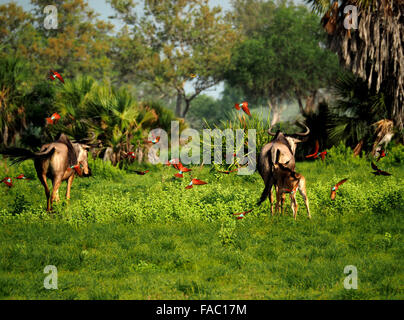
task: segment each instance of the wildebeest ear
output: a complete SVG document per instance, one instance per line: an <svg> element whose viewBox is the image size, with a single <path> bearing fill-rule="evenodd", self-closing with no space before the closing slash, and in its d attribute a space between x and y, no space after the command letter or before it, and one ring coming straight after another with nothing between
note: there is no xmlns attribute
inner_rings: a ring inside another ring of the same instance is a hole
<svg viewBox="0 0 404 320"><path fill-rule="evenodd" d="M91 147L90 146L85 144L81 144L81 147L85 149L85 150L89 150Z"/></svg>

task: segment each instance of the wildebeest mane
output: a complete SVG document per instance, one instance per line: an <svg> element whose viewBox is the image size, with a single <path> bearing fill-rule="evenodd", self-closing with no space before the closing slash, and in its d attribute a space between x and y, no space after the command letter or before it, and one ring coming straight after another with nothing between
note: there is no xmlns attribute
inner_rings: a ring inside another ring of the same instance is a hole
<svg viewBox="0 0 404 320"><path fill-rule="evenodd" d="M77 156L73 146L71 142L68 138L64 133L62 133L57 141L57 142L62 143L66 145L68 149L68 165L69 167L73 166L77 164Z"/></svg>
<svg viewBox="0 0 404 320"><path fill-rule="evenodd" d="M293 154L294 154L290 145L288 141L284 135L285 134L280 134L281 132L282 131L278 130L273 140L277 140L283 144L285 144L288 148L293 156Z"/></svg>

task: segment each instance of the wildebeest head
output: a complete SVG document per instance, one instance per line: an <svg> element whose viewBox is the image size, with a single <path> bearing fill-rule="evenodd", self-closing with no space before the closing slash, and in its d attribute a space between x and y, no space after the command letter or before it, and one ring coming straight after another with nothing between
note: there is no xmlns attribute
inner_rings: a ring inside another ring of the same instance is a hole
<svg viewBox="0 0 404 320"><path fill-rule="evenodd" d="M84 174L82 175L86 177L91 176L91 170L89 166L88 165L88 150L91 148L88 145L79 143L73 143L77 158L77 161L83 170Z"/></svg>
<svg viewBox="0 0 404 320"><path fill-rule="evenodd" d="M297 122L298 125L302 127L306 128L306 132L300 133L289 134L285 134L278 130L276 133L271 132L272 126L268 129L268 134L272 136L276 136L274 140L277 139L283 142L286 140L291 151L294 156L296 150L297 144L298 143L305 141L307 139L310 132L310 129L305 125L303 123Z"/></svg>

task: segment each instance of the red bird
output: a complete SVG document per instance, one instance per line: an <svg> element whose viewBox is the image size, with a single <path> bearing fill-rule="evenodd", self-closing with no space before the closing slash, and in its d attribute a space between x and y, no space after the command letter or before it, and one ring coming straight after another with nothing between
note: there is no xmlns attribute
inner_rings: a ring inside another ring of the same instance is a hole
<svg viewBox="0 0 404 320"><path fill-rule="evenodd" d="M233 215L237 216L237 220L243 219L246 215L248 213L254 210L252 208L251 210L245 211L241 213L234 213Z"/></svg>
<svg viewBox="0 0 404 320"><path fill-rule="evenodd" d="M228 174L230 174L232 172L238 171L239 168L236 168L236 169L228 171L220 171L218 170L219 173Z"/></svg>
<svg viewBox="0 0 404 320"><path fill-rule="evenodd" d="M13 186L12 179L9 177L5 177L4 179L0 181L0 183L4 183L10 188Z"/></svg>
<svg viewBox="0 0 404 320"><path fill-rule="evenodd" d="M376 161L378 162L380 159L386 157L387 153L383 150L382 151L381 149L380 154Z"/></svg>
<svg viewBox="0 0 404 320"><path fill-rule="evenodd" d="M46 118L47 123L49 124L53 124L57 122L61 117L58 113L54 113L53 115L52 113L52 116L48 118Z"/></svg>
<svg viewBox="0 0 404 320"><path fill-rule="evenodd" d="M248 106L248 102L245 101L239 104L240 103L237 103L235 104L235 108L238 110L242 109L247 115L251 116L250 110L249 110Z"/></svg>
<svg viewBox="0 0 404 320"><path fill-rule="evenodd" d="M20 174L20 175L16 177L16 179L23 180L31 180L23 175L25 174Z"/></svg>
<svg viewBox="0 0 404 320"><path fill-rule="evenodd" d="M193 185L203 185L208 183L198 179L192 179L188 186L184 188L189 189L193 188Z"/></svg>
<svg viewBox="0 0 404 320"><path fill-rule="evenodd" d="M168 166L173 165L174 168L178 170L179 170L178 165L180 163L178 158L174 158L176 159L172 159L166 162L167 167Z"/></svg>
<svg viewBox="0 0 404 320"><path fill-rule="evenodd" d="M291 193L292 195L297 192L299 184L296 184L294 188L292 190L288 189L285 188L283 192L286 193Z"/></svg>
<svg viewBox="0 0 404 320"><path fill-rule="evenodd" d="M376 171L375 172L371 172L375 175L379 175L390 176L391 174L385 171L383 171L380 169L372 162L371 165L372 169Z"/></svg>
<svg viewBox="0 0 404 320"><path fill-rule="evenodd" d="M146 143L150 143L155 144L159 142L160 140L160 136L156 137L157 138L153 137L154 138L150 141L146 141Z"/></svg>
<svg viewBox="0 0 404 320"><path fill-rule="evenodd" d="M136 174L140 175L144 175L150 171L148 170L144 171L135 171Z"/></svg>
<svg viewBox="0 0 404 320"><path fill-rule="evenodd" d="M53 81L54 80L57 78L63 83L64 83L64 80L61 75L57 72L53 70L50 70L49 72L49 76L48 78Z"/></svg>
<svg viewBox="0 0 404 320"><path fill-rule="evenodd" d="M135 152L128 152L127 155L128 156L133 159L137 158L136 157L136 156Z"/></svg>
<svg viewBox="0 0 404 320"><path fill-rule="evenodd" d="M334 200L336 197L336 191L337 191L339 186L346 182L349 179L347 178L345 179L344 179L340 181L331 188L331 192L330 196L331 200Z"/></svg>
<svg viewBox="0 0 404 320"><path fill-rule="evenodd" d="M306 156L306 158L311 158L311 157L315 159L319 157L320 156L323 161L325 157L325 156L327 153L327 151L319 152L319 145L318 140L316 140L315 151L314 153Z"/></svg>
<svg viewBox="0 0 404 320"><path fill-rule="evenodd" d="M80 164L79 164L72 166L68 168L68 172L69 171L73 169L75 170L77 174L81 176L82 175L81 168Z"/></svg>
<svg viewBox="0 0 404 320"><path fill-rule="evenodd" d="M192 171L192 170L184 166L183 166L181 162L179 162L175 167L175 168L180 171L174 175L175 177L179 178L183 178L183 174L184 172L188 172Z"/></svg>

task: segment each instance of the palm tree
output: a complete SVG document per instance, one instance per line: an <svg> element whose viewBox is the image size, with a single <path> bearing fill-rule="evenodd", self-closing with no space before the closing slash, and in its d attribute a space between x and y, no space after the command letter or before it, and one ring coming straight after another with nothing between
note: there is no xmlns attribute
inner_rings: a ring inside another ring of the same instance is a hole
<svg viewBox="0 0 404 320"><path fill-rule="evenodd" d="M351 73L344 73L338 77L332 89L332 91L337 100L330 106L330 110L327 117L329 138L331 143L336 144L341 141L352 147L356 147L356 155L363 149L370 149L374 135L374 130L372 126L378 119L383 119L389 116L389 111L386 105L384 92L380 91L376 93L368 88L366 82Z"/></svg>
<svg viewBox="0 0 404 320"><path fill-rule="evenodd" d="M17 138L27 126L25 119L24 96L27 93L29 72L27 65L23 61L18 58L12 57L4 57L0 59L0 136L2 143L5 146L15 142Z"/></svg>
<svg viewBox="0 0 404 320"><path fill-rule="evenodd" d="M396 127L402 131L404 119L404 61L403 44L404 25L403 21L404 11L404 0L399 0L305 0L312 5L313 9L323 16L322 20L323 26L329 34L329 44L331 49L337 53L346 67L365 81L369 89L374 89L377 93L383 87L385 94L385 104L390 109ZM344 20L348 18L344 10L347 5L352 5L358 7L358 30L348 30L344 28Z"/></svg>

